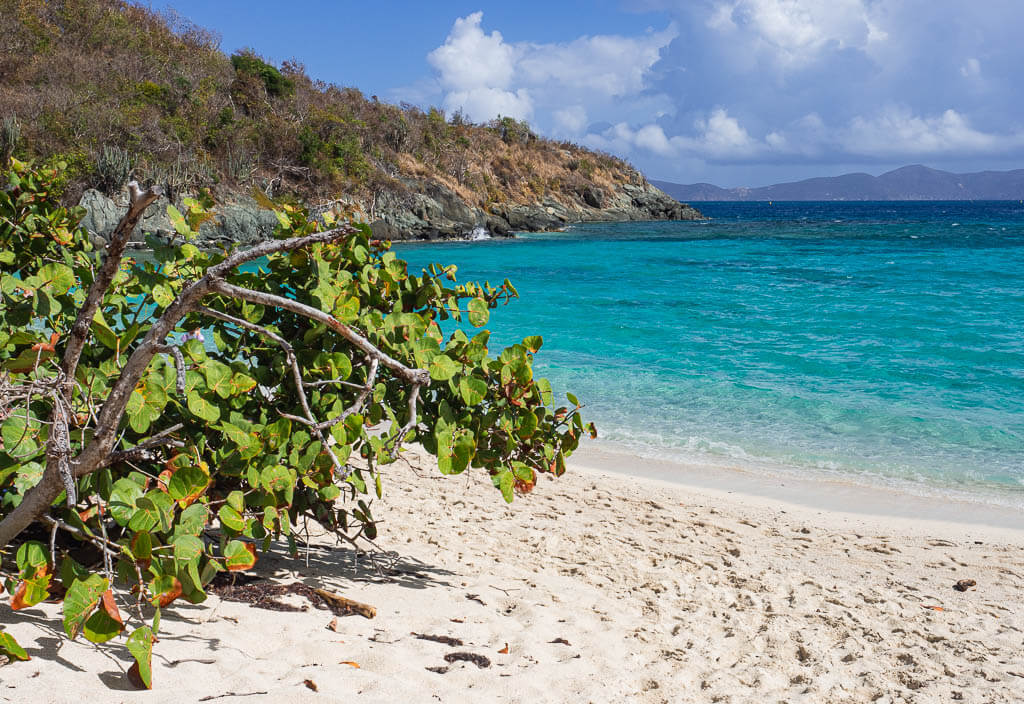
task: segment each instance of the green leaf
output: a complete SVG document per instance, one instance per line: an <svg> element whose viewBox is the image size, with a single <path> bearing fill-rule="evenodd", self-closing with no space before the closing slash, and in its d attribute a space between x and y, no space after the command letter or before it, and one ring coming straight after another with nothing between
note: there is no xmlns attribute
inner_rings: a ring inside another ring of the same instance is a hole
<svg viewBox="0 0 1024 704"><path fill-rule="evenodd" d="M181 512L178 518L177 525L174 531L196 536L200 535L208 523L209 517L209 510L202 503L193 503Z"/></svg>
<svg viewBox="0 0 1024 704"><path fill-rule="evenodd" d="M85 623L83 634L89 641L97 644L107 642L121 633L124 629L124 624L116 605L111 591L107 590L101 596L99 607Z"/></svg>
<svg viewBox="0 0 1024 704"><path fill-rule="evenodd" d="M515 477L512 472L508 470L504 470L499 475L499 487L505 502L510 503L513 501L514 495L513 490Z"/></svg>
<svg viewBox="0 0 1024 704"><path fill-rule="evenodd" d="M63 602L64 620L63 618L64 629L69 638L75 639L99 602L103 594L109 587L108 581L96 574L91 574L87 578L74 581L68 589Z"/></svg>
<svg viewBox="0 0 1024 704"><path fill-rule="evenodd" d="M27 541L18 548L16 555L16 563L22 576L33 575L37 572L39 568L48 565L47 549L41 542L35 541Z"/></svg>
<svg viewBox="0 0 1024 704"><path fill-rule="evenodd" d="M265 468L261 474L261 487L270 492L284 491L293 486L295 481L295 477L293 472L280 464Z"/></svg>
<svg viewBox="0 0 1024 704"><path fill-rule="evenodd" d="M220 397L225 399L231 396L231 386L232 370L226 365L220 362L213 360L209 360L203 365L203 369L208 389L214 392Z"/></svg>
<svg viewBox="0 0 1024 704"><path fill-rule="evenodd" d="M170 204L167 207L167 215L176 231L187 240L191 240L195 234L179 210L174 205Z"/></svg>
<svg viewBox="0 0 1024 704"><path fill-rule="evenodd" d="M153 541L151 533L143 531L139 531L134 534L129 544L129 548L136 561L145 561L152 559L152 551Z"/></svg>
<svg viewBox="0 0 1024 704"><path fill-rule="evenodd" d="M152 689L152 679L151 664L153 637L153 632L149 626L144 626L131 633L126 644L129 651L135 659L136 663L133 668L143 686L147 689Z"/></svg>
<svg viewBox="0 0 1024 704"><path fill-rule="evenodd" d="M481 298L472 298L468 303L468 318L470 323L475 327L481 327L487 324L490 314L487 302Z"/></svg>
<svg viewBox="0 0 1024 704"><path fill-rule="evenodd" d="M189 411L199 418L204 420L211 424L216 422L220 417L220 409L205 399L197 391L193 391L187 394L187 404Z"/></svg>
<svg viewBox="0 0 1024 704"><path fill-rule="evenodd" d="M31 658L27 653L10 634L0 630L0 653L11 659L26 661Z"/></svg>
<svg viewBox="0 0 1024 704"><path fill-rule="evenodd" d="M468 406L475 406L481 402L486 396L487 392L487 385L484 380L472 377L461 377L459 384L459 390L463 400Z"/></svg>
<svg viewBox="0 0 1024 704"><path fill-rule="evenodd" d="M210 477L197 466L187 466L175 472L168 483L168 494L175 500L182 501L200 494L210 484Z"/></svg>
<svg viewBox="0 0 1024 704"><path fill-rule="evenodd" d="M119 525L126 527L136 511L138 501L144 494L143 488L133 480L126 478L121 478L114 483L108 506L112 516Z"/></svg>
<svg viewBox="0 0 1024 704"><path fill-rule="evenodd" d="M218 427L223 431L228 440L236 445L241 449L247 449L256 443L256 440L246 431L228 422L221 422Z"/></svg>
<svg viewBox="0 0 1024 704"><path fill-rule="evenodd" d="M37 275L42 281L40 287L44 289L52 295L62 295L67 293L72 287L76 286L77 282L73 270L66 265L57 263L50 263L43 266L39 271Z"/></svg>
<svg viewBox="0 0 1024 704"><path fill-rule="evenodd" d="M162 308L167 308L172 304L175 298L174 294L170 287L164 284L156 284L152 290L152 296L154 301Z"/></svg>
<svg viewBox="0 0 1024 704"><path fill-rule="evenodd" d="M235 509L238 513L243 513L245 504L244 495L240 490L235 490L228 495L226 500L228 505Z"/></svg>
<svg viewBox="0 0 1024 704"><path fill-rule="evenodd" d="M457 474L463 472L468 466L476 450L476 444L473 434L468 430L463 428L452 432L446 429L438 437L438 462L439 470L444 474Z"/></svg>
<svg viewBox="0 0 1024 704"><path fill-rule="evenodd" d="M8 417L0 427L0 436L3 440L5 453L16 458L27 455L36 451L38 446L34 439L37 431L37 424L34 420L31 424L27 421L24 415L24 409L20 409Z"/></svg>
<svg viewBox="0 0 1024 704"><path fill-rule="evenodd" d="M436 381L445 381L451 378L459 369L459 365L446 355L437 355L431 362L429 368L430 377Z"/></svg>
<svg viewBox="0 0 1024 704"><path fill-rule="evenodd" d="M203 554L204 545L201 539L191 535L181 535L172 540L174 560L180 564L185 564L194 562Z"/></svg>
<svg viewBox="0 0 1024 704"><path fill-rule="evenodd" d="M542 346L543 340L541 336L529 336L523 339L523 346L527 348L532 353L538 352Z"/></svg>
<svg viewBox="0 0 1024 704"><path fill-rule="evenodd" d="M245 522L241 514L234 508L228 505L224 505L219 509L218 516L222 524L229 529L236 532L241 532L244 528Z"/></svg>
<svg viewBox="0 0 1024 704"><path fill-rule="evenodd" d="M258 385L256 380L246 374L238 372L231 377L229 395L236 396L250 391Z"/></svg>
<svg viewBox="0 0 1024 704"><path fill-rule="evenodd" d="M162 531L170 530L173 520L174 500L165 493L158 490L153 490L136 500L137 509L128 523L129 529L139 531L147 531L157 528Z"/></svg>

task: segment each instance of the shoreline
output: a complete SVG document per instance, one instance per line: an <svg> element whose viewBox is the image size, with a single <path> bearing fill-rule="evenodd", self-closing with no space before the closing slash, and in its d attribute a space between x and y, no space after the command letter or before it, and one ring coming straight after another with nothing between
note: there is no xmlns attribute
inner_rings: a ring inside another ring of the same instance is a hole
<svg viewBox="0 0 1024 704"><path fill-rule="evenodd" d="M872 485L823 476L802 477L749 470L734 462L686 461L681 458L663 459L644 457L625 448L608 444L598 447L584 443L573 455L569 464L585 471L630 477L696 492L708 492L800 511L841 515L864 520L872 517L916 527L927 524L945 532L951 524L999 539L1024 541L1024 512L1009 507L962 499L912 493L897 486Z"/></svg>

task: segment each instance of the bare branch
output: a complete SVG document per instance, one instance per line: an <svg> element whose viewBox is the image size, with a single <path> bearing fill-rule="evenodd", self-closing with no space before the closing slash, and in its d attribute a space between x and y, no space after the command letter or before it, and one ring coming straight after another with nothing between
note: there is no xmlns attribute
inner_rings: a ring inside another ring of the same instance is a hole
<svg viewBox="0 0 1024 704"><path fill-rule="evenodd" d="M179 347L174 345L161 345L157 347L157 351L163 353L168 354L173 358L176 369L176 390L179 395L185 395L186 377L185 362L181 351Z"/></svg>
<svg viewBox="0 0 1024 704"><path fill-rule="evenodd" d="M147 208L162 195L162 188L153 187L141 192L137 183L133 181L128 184L130 198L129 209L113 231L108 242L103 263L87 293L86 299L71 329L70 338L61 365L62 370L67 379L74 379L75 371L87 338L90 327L104 295L109 288L120 267L120 263L129 238Z"/></svg>
<svg viewBox="0 0 1024 704"><path fill-rule="evenodd" d="M424 369L412 368L392 358L350 327L342 323L333 316L318 309L292 299L244 288L220 280L212 282L211 288L212 292L266 306L284 309L324 324L339 334L369 357L377 360L409 383L422 385L429 384L429 372Z"/></svg>

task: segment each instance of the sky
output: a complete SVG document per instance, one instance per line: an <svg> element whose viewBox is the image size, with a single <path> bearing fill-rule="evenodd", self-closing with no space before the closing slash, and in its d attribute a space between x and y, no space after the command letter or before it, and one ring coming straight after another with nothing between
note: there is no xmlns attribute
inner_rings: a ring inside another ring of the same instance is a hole
<svg viewBox="0 0 1024 704"><path fill-rule="evenodd" d="M178 0L147 3L155 9L169 9L221 35L221 48L229 53L248 46L270 61L299 60L313 78L356 88L390 102L442 107L450 114L459 110L478 123L502 115L528 120L538 133L610 152L629 160L651 178L683 183L708 182L727 187L751 186L859 171L876 174L911 163L960 172L1024 167L1024 44L1018 34L1024 23L1022 0L593 0L589 2L522 0L516 2L295 0Z"/></svg>

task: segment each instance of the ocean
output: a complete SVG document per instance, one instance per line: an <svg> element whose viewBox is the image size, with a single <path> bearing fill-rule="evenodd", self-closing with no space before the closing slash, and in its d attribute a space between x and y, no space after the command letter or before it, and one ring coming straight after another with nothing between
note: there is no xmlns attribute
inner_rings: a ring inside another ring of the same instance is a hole
<svg viewBox="0 0 1024 704"><path fill-rule="evenodd" d="M536 356L536 370L562 391L573 391L586 406L585 417L596 422L603 446L650 458L733 466L771 475L815 477L1024 509L1024 204L1013 202L762 203L699 203L709 221L572 225L567 231L463 243L399 244L395 250L416 269L432 262L457 264L459 281L511 279L521 298L491 313L492 351L534 333L544 336L544 347Z"/></svg>

